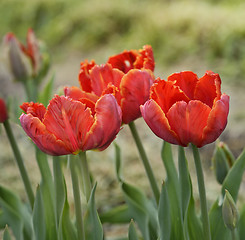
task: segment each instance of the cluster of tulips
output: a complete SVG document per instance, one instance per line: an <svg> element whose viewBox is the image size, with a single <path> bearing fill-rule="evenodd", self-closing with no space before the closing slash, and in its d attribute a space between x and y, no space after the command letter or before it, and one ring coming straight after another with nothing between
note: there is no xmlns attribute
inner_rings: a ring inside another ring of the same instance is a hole
<svg viewBox="0 0 245 240"><path fill-rule="evenodd" d="M9 123L8 112L4 99L0 98L0 121L4 126L15 156L26 191L29 203L23 204L16 194L0 185L0 223L4 229L4 240L12 238L6 225L10 227L14 237L18 239L55 240L55 239L94 240L106 239L106 235L103 231L102 223L119 224L129 224L129 230L122 239L169 240L211 240L245 239L245 207L239 214L235 204L245 167L245 151L235 160L227 145L223 143L217 145L214 158L216 166L216 174L221 185L221 191L216 201L208 211L202 166L198 148L215 141L226 127L229 108L229 96L221 92L221 80L219 74L208 70L201 79L192 71L184 71L170 75L166 80L154 76L155 64L152 47L148 45L139 50L124 51L108 58L107 62L101 65L86 60L81 63L78 77L80 86L64 87L63 95L55 95L51 100L52 85L50 81L41 92L40 84L48 71L49 64L47 54L42 48L33 31L29 30L27 36L27 46L23 45L12 33L5 36L3 42L6 67L12 75L14 79L23 83L28 101L19 106L23 111L19 119L23 129L36 145L36 158L42 179L34 195L25 165ZM95 195L96 183L92 182L85 151L96 149L102 151L108 147L127 124L129 126L152 190L152 198L148 198L140 189L127 183L121 175L121 164L120 147L115 144L115 160L117 177L125 198L125 203L104 213L98 214L95 204ZM134 121L142 116L156 136L164 141L161 154L167 177L162 184L157 183L150 161L146 154ZM196 210L192 189L192 183L184 150L190 143L192 147L199 190L200 216ZM75 211L74 217L70 212L63 167L70 167L73 190ZM175 165L170 144L179 145L178 158L178 166ZM53 171L50 170L47 155L53 156ZM63 164L65 160L69 164Z"/></svg>

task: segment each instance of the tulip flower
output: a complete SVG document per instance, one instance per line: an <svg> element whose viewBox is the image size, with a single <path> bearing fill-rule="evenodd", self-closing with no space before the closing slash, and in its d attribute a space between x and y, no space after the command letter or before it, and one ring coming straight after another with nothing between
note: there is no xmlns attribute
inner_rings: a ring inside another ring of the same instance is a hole
<svg viewBox="0 0 245 240"><path fill-rule="evenodd" d="M217 139L226 127L229 108L229 97L225 94L221 94L221 80L218 74L208 71L206 72L204 76L198 79L197 75L189 71L183 71L185 72L176 73L169 76L167 81L159 79L152 85L151 89L150 98L141 108L142 115L148 125L157 136L170 143L186 146L190 143L200 147L213 142Z"/></svg>
<svg viewBox="0 0 245 240"><path fill-rule="evenodd" d="M8 118L8 115L6 106L5 102L1 97L0 99L0 123L4 123Z"/></svg>
<svg viewBox="0 0 245 240"><path fill-rule="evenodd" d="M46 110L43 104L29 102L31 103L24 103L20 106L24 113L20 117L20 121L23 128L27 134L42 151L51 155L57 155L76 154L80 151L85 151L91 149L96 149L103 150L109 146L116 136L120 129L121 123L121 111L114 97L110 94L105 94L95 102L91 100L78 101L68 97L56 95L50 102Z"/></svg>
<svg viewBox="0 0 245 240"><path fill-rule="evenodd" d="M93 61L89 63L86 61L83 63L81 63L81 68L79 76L80 84L81 88L75 87L65 87L64 89L65 95L78 100L82 98L87 98L95 100L104 94L108 93L112 93L115 97L122 110L122 119L123 123L127 124L132 121L140 117L141 117L140 109L140 105L145 103L145 102L149 97L149 91L151 86L153 82L153 75L150 70L146 70L132 69L126 73L125 73L118 69L113 67L109 63L102 65L96 65Z"/></svg>
<svg viewBox="0 0 245 240"><path fill-rule="evenodd" d="M9 33L5 36L3 41L5 49L7 53L7 58L9 62L11 72L14 76L17 81L21 81L26 80L27 77L33 76L37 76L41 69L42 65L42 58L38 41L32 29L29 29L27 35L27 46L23 45L15 36L13 33Z"/></svg>

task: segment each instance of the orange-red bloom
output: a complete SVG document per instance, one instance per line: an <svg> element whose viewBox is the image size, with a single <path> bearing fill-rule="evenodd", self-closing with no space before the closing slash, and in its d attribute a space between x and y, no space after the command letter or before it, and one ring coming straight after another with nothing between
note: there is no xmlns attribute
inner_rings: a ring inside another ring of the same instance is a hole
<svg viewBox="0 0 245 240"><path fill-rule="evenodd" d="M194 143L197 147L201 147L216 140L220 135L226 126L229 109L229 97L225 94L221 94L221 81L219 75L210 71L207 71L204 76L198 79L197 75L189 71L183 71L185 72L176 73L169 76L167 81L159 79L152 85L151 89L150 98L141 108L142 115L148 125L157 136L170 143L186 146L190 143Z"/></svg>
<svg viewBox="0 0 245 240"><path fill-rule="evenodd" d="M2 123L6 121L8 117L7 109L6 106L5 102L1 97L0 100L0 123Z"/></svg>
<svg viewBox="0 0 245 240"><path fill-rule="evenodd" d="M64 91L65 95L77 100L86 99L91 99L95 100L107 93L112 93L116 98L122 110L122 120L126 124L140 117L141 117L140 106L145 103L145 101L149 99L149 91L154 79L152 71L154 68L154 60L152 50L150 46L145 46L142 50L137 51L135 50L127 51L109 58L108 62L103 65L96 65L94 61L88 62L89 61L82 62L79 75L80 88L74 87L65 87Z"/></svg>
<svg viewBox="0 0 245 240"><path fill-rule="evenodd" d="M112 94L106 94L96 101L82 102L63 96L56 95L50 102L47 109L42 104L30 102L31 103L24 103L20 106L25 112L20 117L20 121L23 128L27 134L42 151L51 155L58 155L75 154L80 151L85 151L91 149L98 149L103 150L108 147L115 138L120 129L121 123L121 110Z"/></svg>

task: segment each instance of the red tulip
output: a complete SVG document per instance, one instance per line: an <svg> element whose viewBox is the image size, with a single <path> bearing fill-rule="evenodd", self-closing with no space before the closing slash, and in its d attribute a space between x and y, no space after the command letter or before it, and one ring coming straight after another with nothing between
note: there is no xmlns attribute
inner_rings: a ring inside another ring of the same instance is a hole
<svg viewBox="0 0 245 240"><path fill-rule="evenodd" d="M7 110L5 102L1 97L0 99L0 123L3 123L7 120L8 116Z"/></svg>
<svg viewBox="0 0 245 240"><path fill-rule="evenodd" d="M151 71L147 70L143 70L133 69L126 73L126 74L118 69L114 68L109 64L101 65L97 65L93 62L89 63L85 62L81 64L81 70L79 76L81 89L76 87L65 87L64 89L65 95L77 100L86 99L90 99L94 100L107 93L112 93L115 97L122 110L122 119L124 123L128 123L140 117L141 116L140 109L140 105L145 103L146 100L148 100L150 87L153 82L153 75Z"/></svg>
<svg viewBox="0 0 245 240"><path fill-rule="evenodd" d="M186 71L184 72L176 73L169 76L167 81L162 80L160 79L153 84L151 88L150 99L141 108L142 115L148 125L157 136L170 143L186 146L190 143L192 143L198 147L201 147L216 140L226 127L229 108L229 97L225 94L221 94L221 81L219 75L208 70L203 77L199 79L193 72Z"/></svg>
<svg viewBox="0 0 245 240"><path fill-rule="evenodd" d="M154 71L155 64L154 59L152 48L151 46L147 45L143 46L143 49L138 50L134 50L128 51L126 50L119 54L112 56L108 59L108 63L110 63L111 64L113 68L117 68L125 73L132 69L148 69L152 71Z"/></svg>
<svg viewBox="0 0 245 240"><path fill-rule="evenodd" d="M95 102L89 100L82 102L63 96L56 95L50 102L47 109L42 104L30 102L31 103L24 103L20 106L25 112L20 117L20 121L23 128L27 134L42 151L51 155L58 155L75 154L80 151L85 151L91 149L105 150L115 138L120 129L121 123L121 111L114 97L110 94L106 94L100 98Z"/></svg>

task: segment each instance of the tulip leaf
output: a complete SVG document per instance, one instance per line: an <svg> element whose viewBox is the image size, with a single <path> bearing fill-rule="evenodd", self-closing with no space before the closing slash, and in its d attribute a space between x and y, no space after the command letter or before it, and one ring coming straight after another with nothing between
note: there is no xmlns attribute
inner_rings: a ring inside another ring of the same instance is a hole
<svg viewBox="0 0 245 240"><path fill-rule="evenodd" d="M33 215L33 225L35 237L36 240L45 240L46 238L46 229L45 222L44 209L42 195L40 188L40 186L38 186L36 191L36 195L34 204Z"/></svg>
<svg viewBox="0 0 245 240"><path fill-rule="evenodd" d="M6 226L4 230L3 236L3 240L11 240L11 238L8 228L8 226Z"/></svg>
<svg viewBox="0 0 245 240"><path fill-rule="evenodd" d="M160 239L163 240L170 240L171 228L171 222L170 209L170 205L166 186L163 182L160 197L158 211L158 215L160 231Z"/></svg>
<svg viewBox="0 0 245 240"><path fill-rule="evenodd" d="M130 212L132 213L132 217L137 223L142 234L144 239L146 240L155 239L157 238L158 227L157 218L156 220L157 215L157 211L152 202L148 199L146 197L139 189L122 181L122 185L121 186L127 203L129 207Z"/></svg>
<svg viewBox="0 0 245 240"><path fill-rule="evenodd" d="M49 81L48 81L43 90L39 95L38 98L38 102L42 103L45 106L47 106L49 102L49 99L51 99L52 95L54 79L54 74Z"/></svg>
<svg viewBox="0 0 245 240"><path fill-rule="evenodd" d="M121 181L122 177L121 171L122 173L121 166L121 150L119 146L120 145L118 145L115 143L114 142L115 151L116 167L116 174L118 181Z"/></svg>
<svg viewBox="0 0 245 240"><path fill-rule="evenodd" d="M59 240L68 240L72 239L73 240L77 240L77 236L74 224L72 222L70 216L69 208L69 204L67 198L67 192L66 185L64 177L63 179L64 193L65 199L62 209L59 222Z"/></svg>
<svg viewBox="0 0 245 240"><path fill-rule="evenodd" d="M11 228L17 240L20 239L26 239L24 240L32 239L32 233L33 235L31 220L31 216L28 208L23 204L19 198L19 197L9 190L1 186L0 187L0 206L3 212L2 218L5 219L5 224L8 224Z"/></svg>
<svg viewBox="0 0 245 240"><path fill-rule="evenodd" d="M46 238L52 240L58 239L57 238L57 226L56 222L55 205L55 191L54 184L51 173L50 168L48 164L47 157L47 155L42 152L38 149L36 149L36 157L37 161L41 174L42 178L40 186L40 188L42 196L44 208L44 212L46 229Z"/></svg>
<svg viewBox="0 0 245 240"><path fill-rule="evenodd" d="M180 240L184 239L183 224L181 205L181 203L180 184L179 184L177 171L174 163L172 153L171 146L169 143L165 142L163 143L162 152L162 159L166 170L167 176L167 178L165 182L168 194L170 204L171 226L171 239Z"/></svg>
<svg viewBox="0 0 245 240"><path fill-rule="evenodd" d="M135 225L133 220L132 219L129 226L128 239L129 240L138 240L137 231L136 233Z"/></svg>
<svg viewBox="0 0 245 240"><path fill-rule="evenodd" d="M131 213L130 213L128 205L124 204L122 205L121 205L111 209L108 211L104 213L100 214L100 219L103 225L104 222L105 223L117 224L122 223L128 223L131 219Z"/></svg>
<svg viewBox="0 0 245 240"><path fill-rule="evenodd" d="M237 159L228 173L222 185L221 197L220 195L218 200L216 200L211 209L209 214L211 230L211 235L213 240L217 240L221 239L228 240L230 235L229 230L225 227L222 215L222 205L225 189L227 189L230 193L235 202L236 202L242 178L245 168L245 148L243 151Z"/></svg>
<svg viewBox="0 0 245 240"><path fill-rule="evenodd" d="M96 209L95 202L95 192L97 184L95 184L91 192L90 198L88 203L87 210L84 217L85 235L85 239L94 240L102 240L103 238L103 231L101 223Z"/></svg>
<svg viewBox="0 0 245 240"><path fill-rule="evenodd" d="M238 239L243 239L243 238L245 235L245 205L244 205L240 213L239 221L238 226L238 233L240 238Z"/></svg>

